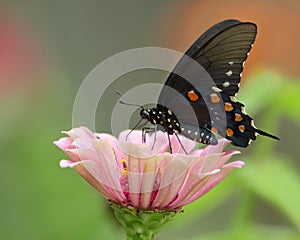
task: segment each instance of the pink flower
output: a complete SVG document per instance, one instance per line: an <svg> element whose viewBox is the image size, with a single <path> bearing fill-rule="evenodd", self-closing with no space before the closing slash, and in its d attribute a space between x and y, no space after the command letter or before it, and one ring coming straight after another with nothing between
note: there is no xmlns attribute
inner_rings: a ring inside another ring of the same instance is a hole
<svg viewBox="0 0 300 240"><path fill-rule="evenodd" d="M166 133L159 132L146 136L147 143L141 143L142 135L141 131L136 130L131 132L126 141L127 131L122 132L118 139L109 134L95 133L84 127L79 127L65 133L69 136L60 139L54 143L68 154L70 160L61 160L60 166L73 168L91 185L107 199L116 204L123 206L132 206L137 209L147 210L154 209L172 210L177 209L199 198L210 190L220 182L235 168L241 168L245 162L237 161L227 163L231 156L240 152L237 151L221 151L229 142L224 139L220 139L218 145L195 150L196 143L181 136L180 141L189 155L185 154L175 135L171 137L173 153L167 152L169 145Z"/></svg>

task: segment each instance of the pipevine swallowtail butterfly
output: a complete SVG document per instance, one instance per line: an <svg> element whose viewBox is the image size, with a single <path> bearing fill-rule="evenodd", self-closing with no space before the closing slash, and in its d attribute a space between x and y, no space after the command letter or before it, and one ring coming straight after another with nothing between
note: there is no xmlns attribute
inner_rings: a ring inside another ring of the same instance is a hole
<svg viewBox="0 0 300 240"><path fill-rule="evenodd" d="M180 133L188 138L201 143L214 145L218 142L216 138L215 133L230 140L232 144L241 147L247 147L251 141L256 139L257 133L275 139L279 138L256 128L251 117L244 110L245 106L236 100L235 96L238 92L244 64L255 40L257 31L257 27L254 23L248 22L241 22L237 20L225 20L213 26L202 35L198 39L187 51L185 55L191 58L201 65L205 73L198 74L194 74L190 66L191 64L182 57L166 81L159 96L158 102L156 107L151 109L142 108L140 112L141 117L156 126L156 130L161 130L169 135ZM183 73L183 75L192 76L192 80L187 80L176 73ZM170 89L173 89L174 95ZM209 79L212 79L211 84Z"/></svg>

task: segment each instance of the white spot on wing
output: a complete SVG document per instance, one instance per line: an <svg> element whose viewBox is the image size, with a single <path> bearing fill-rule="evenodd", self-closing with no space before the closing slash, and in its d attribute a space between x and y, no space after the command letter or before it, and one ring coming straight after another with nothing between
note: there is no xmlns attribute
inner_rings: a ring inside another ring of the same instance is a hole
<svg viewBox="0 0 300 240"><path fill-rule="evenodd" d="M212 87L212 90L216 92L222 92L222 90L220 88L216 87Z"/></svg>
<svg viewBox="0 0 300 240"><path fill-rule="evenodd" d="M235 62L231 61L227 63L230 65L233 65L234 63Z"/></svg>
<svg viewBox="0 0 300 240"><path fill-rule="evenodd" d="M226 87L230 86L230 83L227 81L223 83L223 87Z"/></svg>
<svg viewBox="0 0 300 240"><path fill-rule="evenodd" d="M247 115L246 110L245 112L245 107L243 106L241 106L241 112L246 115Z"/></svg>
<svg viewBox="0 0 300 240"><path fill-rule="evenodd" d="M226 73L227 76L231 76L233 72L230 70L227 72Z"/></svg>
<svg viewBox="0 0 300 240"><path fill-rule="evenodd" d="M233 102L237 102L236 98L234 96L230 96L230 100Z"/></svg>

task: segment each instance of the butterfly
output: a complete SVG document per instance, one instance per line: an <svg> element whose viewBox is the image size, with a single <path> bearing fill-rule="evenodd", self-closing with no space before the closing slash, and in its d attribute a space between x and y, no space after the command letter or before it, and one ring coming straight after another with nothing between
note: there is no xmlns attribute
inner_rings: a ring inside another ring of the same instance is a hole
<svg viewBox="0 0 300 240"><path fill-rule="evenodd" d="M232 144L241 147L247 147L251 141L256 139L257 133L275 139L279 140L279 138L261 130L256 128L252 118L245 111L245 106L236 100L235 96L238 92L244 64L255 40L257 32L257 27L254 23L235 20L225 20L213 26L202 35L196 41L179 61L167 79L160 93L156 107L149 109L142 108L140 112L141 118L146 120L155 126L156 130L160 130L170 135L179 133L190 139L200 143L216 145L218 142L216 135L217 134L231 141Z"/></svg>

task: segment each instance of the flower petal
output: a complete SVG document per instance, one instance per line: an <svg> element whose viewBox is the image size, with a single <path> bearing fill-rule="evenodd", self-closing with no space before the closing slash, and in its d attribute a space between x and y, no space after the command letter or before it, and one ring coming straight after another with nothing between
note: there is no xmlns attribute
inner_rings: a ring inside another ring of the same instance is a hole
<svg viewBox="0 0 300 240"><path fill-rule="evenodd" d="M115 152L116 158L118 160L117 163L119 167L122 167L121 161L120 161L123 157L122 152L120 148L118 143L118 139L113 136L109 134L103 133L96 133L96 136L101 139L110 144L112 148L113 148Z"/></svg>
<svg viewBox="0 0 300 240"><path fill-rule="evenodd" d="M138 144L142 144L142 134L143 134L141 130L125 130L120 133L118 139L121 142L128 142ZM146 139L149 139L149 135L147 133L146 135Z"/></svg>
<svg viewBox="0 0 300 240"><path fill-rule="evenodd" d="M109 189L106 185L105 187L95 176L99 175L94 172L97 172L97 167L93 161L87 161L78 162L74 167L74 168L87 182L99 192L107 199L109 199L113 201L118 202L119 199L113 197ZM96 170L91 170L94 168Z"/></svg>
<svg viewBox="0 0 300 240"><path fill-rule="evenodd" d="M218 173L206 176L204 179L201 179L198 184L194 186L194 191L193 191L186 196L181 202L175 203L170 206L174 207L178 207L183 206L192 202L196 200L205 194L213 188L219 183L227 176L228 176L231 171L236 168L231 168L227 167L229 168L222 168Z"/></svg>
<svg viewBox="0 0 300 240"><path fill-rule="evenodd" d="M167 133L160 131L158 131L150 135L149 144L151 146L152 154L158 154L163 153L168 151L169 147L169 143Z"/></svg>
<svg viewBox="0 0 300 240"><path fill-rule="evenodd" d="M177 157L173 155L170 155L174 157L173 158L168 165L167 165L162 169L161 170L161 180L158 192L156 197L152 204L152 208L164 209L171 202L175 199L178 193L179 189L181 189L182 185L183 184L187 174L188 164L183 160L179 157Z"/></svg>
<svg viewBox="0 0 300 240"><path fill-rule="evenodd" d="M60 148L65 151L66 149L70 149L75 148L73 144L72 144L73 142L71 138L69 137L62 137L64 138L60 138L58 141L54 141L53 143Z"/></svg>
<svg viewBox="0 0 300 240"><path fill-rule="evenodd" d="M111 194L120 201L123 201L125 198L120 184L120 180L122 176L122 169L118 168L117 162L114 151L110 144L100 139L93 140L93 142L98 158L95 162L97 164L97 168L93 167L88 169L95 178L101 183L111 189ZM90 166L85 166L88 167Z"/></svg>
<svg viewBox="0 0 300 240"><path fill-rule="evenodd" d="M75 138L92 139L95 137L94 133L89 130L88 128L82 126L78 128L74 128L69 131L63 131L63 133L68 134L72 140L77 139Z"/></svg>
<svg viewBox="0 0 300 240"><path fill-rule="evenodd" d="M224 138L220 138L222 139L218 139L218 144L216 145L209 145L203 149L203 151L199 154L202 156L203 156L211 154L220 154L225 147L230 143L230 141Z"/></svg>
<svg viewBox="0 0 300 240"><path fill-rule="evenodd" d="M187 138L182 136L183 135L178 135L180 142L178 140L176 136L177 135L172 135L171 139L172 153L178 153L185 154L185 150L188 153L190 153L195 147L197 143L196 142L191 140ZM184 149L181 147L184 146ZM181 145L180 143L181 141Z"/></svg>
<svg viewBox="0 0 300 240"><path fill-rule="evenodd" d="M157 191L157 188L160 181L160 170L158 170L168 163L171 159L169 155L157 155L148 159L144 159L142 160L143 168L143 172L142 176L140 192L141 194L140 208L143 209L149 209L151 205L151 203L153 196L153 191Z"/></svg>
<svg viewBox="0 0 300 240"><path fill-rule="evenodd" d="M61 168L72 168L78 164L80 162L75 162L68 160L63 160L65 159L61 160L59 164Z"/></svg>

